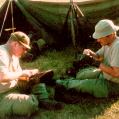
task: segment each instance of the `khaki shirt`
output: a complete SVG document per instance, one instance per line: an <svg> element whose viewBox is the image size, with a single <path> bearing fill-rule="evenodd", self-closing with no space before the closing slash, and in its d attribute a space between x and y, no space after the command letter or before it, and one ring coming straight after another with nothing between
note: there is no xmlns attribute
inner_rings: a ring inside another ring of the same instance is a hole
<svg viewBox="0 0 119 119"><path fill-rule="evenodd" d="M6 45L5 43L5 45L1 45L0 48L0 71L4 73L10 72L21 71L22 71L22 70L19 63L19 59L17 57L13 56L10 55L8 51L8 49ZM7 91L16 86L17 82L17 80L10 80L10 81L2 83L0 83L0 93L6 92Z"/></svg>

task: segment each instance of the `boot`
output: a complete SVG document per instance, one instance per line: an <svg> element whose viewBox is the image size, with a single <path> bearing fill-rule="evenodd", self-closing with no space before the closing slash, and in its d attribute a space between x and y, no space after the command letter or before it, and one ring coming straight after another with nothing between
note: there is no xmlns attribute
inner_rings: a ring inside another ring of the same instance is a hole
<svg viewBox="0 0 119 119"><path fill-rule="evenodd" d="M73 89L68 89L66 88L62 85L57 84L55 88L55 94L54 99L57 101L63 102L67 104L73 104L81 102L80 101L79 93L75 90Z"/></svg>
<svg viewBox="0 0 119 119"><path fill-rule="evenodd" d="M46 88L46 87L44 83L40 83L40 84L34 86L32 90L32 93L36 95L39 102L39 107L42 108L49 110L59 110L63 109L64 105L63 103L58 102L51 100L49 100L49 96L47 91Z"/></svg>

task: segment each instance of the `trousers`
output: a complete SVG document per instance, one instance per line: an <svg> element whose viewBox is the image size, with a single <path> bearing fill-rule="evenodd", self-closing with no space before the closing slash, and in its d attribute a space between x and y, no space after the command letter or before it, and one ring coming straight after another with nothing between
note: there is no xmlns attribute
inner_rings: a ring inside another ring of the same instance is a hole
<svg viewBox="0 0 119 119"><path fill-rule="evenodd" d="M109 81L108 80L104 78L102 73L100 73L97 78L97 74L95 78L94 76L92 80L91 77L89 80L88 77L85 79L83 79L83 76L81 79L73 78L62 80L60 80L60 79L56 81L56 83L63 86L67 89L74 89L79 92L86 93L93 95L93 96L98 98L102 98L114 95L119 95L119 84Z"/></svg>

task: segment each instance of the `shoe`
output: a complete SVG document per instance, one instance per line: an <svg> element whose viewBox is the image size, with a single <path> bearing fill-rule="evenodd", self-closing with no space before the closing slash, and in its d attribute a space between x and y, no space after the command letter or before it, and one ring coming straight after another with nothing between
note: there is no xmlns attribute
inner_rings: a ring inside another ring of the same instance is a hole
<svg viewBox="0 0 119 119"><path fill-rule="evenodd" d="M63 102L67 104L75 104L80 102L79 93L75 92L77 91L73 89L67 89L62 85L56 85L55 90L55 94L54 99L57 101Z"/></svg>
<svg viewBox="0 0 119 119"><path fill-rule="evenodd" d="M51 110L60 110L64 108L64 104L60 102L48 100L41 100L43 101L39 101L39 107L44 109Z"/></svg>

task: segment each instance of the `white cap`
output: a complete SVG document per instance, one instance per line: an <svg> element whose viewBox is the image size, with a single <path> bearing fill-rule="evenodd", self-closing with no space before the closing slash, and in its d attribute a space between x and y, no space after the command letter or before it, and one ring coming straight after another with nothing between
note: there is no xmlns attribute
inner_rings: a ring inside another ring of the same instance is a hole
<svg viewBox="0 0 119 119"><path fill-rule="evenodd" d="M94 39L98 39L109 35L113 33L114 32L118 31L119 30L119 26L114 25L114 24L111 20L105 19L104 20L100 20L96 25L95 28L95 32L93 33L93 37Z"/></svg>

